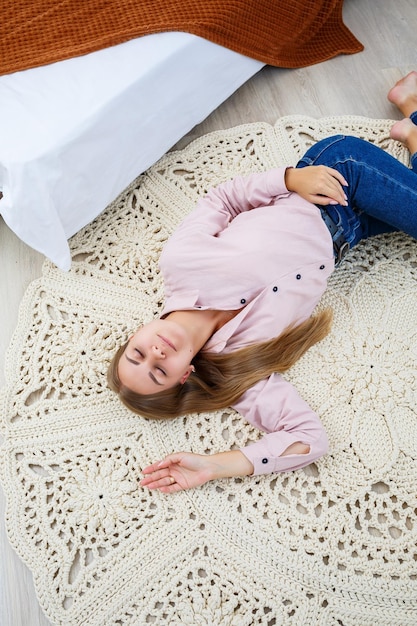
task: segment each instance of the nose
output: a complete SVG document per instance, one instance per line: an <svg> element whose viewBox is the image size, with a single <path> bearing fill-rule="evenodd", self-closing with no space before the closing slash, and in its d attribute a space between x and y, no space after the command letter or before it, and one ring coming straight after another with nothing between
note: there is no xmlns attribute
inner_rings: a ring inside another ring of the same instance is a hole
<svg viewBox="0 0 417 626"><path fill-rule="evenodd" d="M152 350L153 354L159 358L164 359L165 357L165 353L162 347L155 344L155 345L152 346Z"/></svg>

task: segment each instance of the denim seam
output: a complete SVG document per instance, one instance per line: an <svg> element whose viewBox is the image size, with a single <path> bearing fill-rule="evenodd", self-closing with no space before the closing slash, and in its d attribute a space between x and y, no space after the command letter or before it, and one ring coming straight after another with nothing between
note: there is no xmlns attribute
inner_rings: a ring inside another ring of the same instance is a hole
<svg viewBox="0 0 417 626"><path fill-rule="evenodd" d="M404 186L401 182L387 174L381 174L380 170L375 168L367 162L361 161L353 157L347 157L343 159L340 159L335 163L333 165L329 165L329 167L333 167L338 164L344 164L352 162L362 165L366 169L375 173L380 177L390 181L395 184L408 191L408 192L412 191L409 186ZM415 159L417 157L417 153L412 155L411 159Z"/></svg>
<svg viewBox="0 0 417 626"><path fill-rule="evenodd" d="M313 163L323 154L323 152L327 151L329 147L331 147L337 143L345 139L347 135L340 135L342 134L334 136L334 141L330 142L332 143L327 143L321 150L321 151L316 154L312 160L310 157L303 156L300 160L300 162L304 162Z"/></svg>

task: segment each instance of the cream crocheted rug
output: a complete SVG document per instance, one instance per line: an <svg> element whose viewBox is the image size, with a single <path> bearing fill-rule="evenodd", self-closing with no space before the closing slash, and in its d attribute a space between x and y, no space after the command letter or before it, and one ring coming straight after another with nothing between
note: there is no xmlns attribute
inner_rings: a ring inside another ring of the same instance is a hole
<svg viewBox="0 0 417 626"><path fill-rule="evenodd" d="M142 467L170 452L183 449L204 453L237 447L260 435L232 410L168 421L149 422L129 413L106 387L106 364L118 344L141 323L159 313L164 292L156 261L168 236L207 188L234 175L294 162L309 144L324 136L342 131L370 139L407 164L407 151L389 139L390 122L354 117L316 119L294 116L280 119L275 126L253 123L202 137L183 150L169 154L138 179L95 221L72 239L73 268L65 274L46 261L42 277L30 286L23 301L17 327L6 361L7 386L1 396L2 431L6 438L1 450L1 480L8 499L6 522L11 544L33 573L40 604L53 624L103 626L148 625L233 626L272 625L413 626L417 623L417 380L417 243L403 234L383 235L358 245L333 275L322 303L334 307L335 321L331 336L309 351L287 375L320 415L330 437L331 453L304 470L267 476L214 482L197 489L168 496L138 487Z"/></svg>

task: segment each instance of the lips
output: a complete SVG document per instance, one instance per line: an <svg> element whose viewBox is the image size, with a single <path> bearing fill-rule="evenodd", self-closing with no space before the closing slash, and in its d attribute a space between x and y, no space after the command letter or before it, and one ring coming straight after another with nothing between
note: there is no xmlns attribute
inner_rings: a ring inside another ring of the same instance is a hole
<svg viewBox="0 0 417 626"><path fill-rule="evenodd" d="M167 345L175 351L176 351L176 349L174 345L173 345L171 341L170 341L166 338L164 336L158 335L159 338Z"/></svg>

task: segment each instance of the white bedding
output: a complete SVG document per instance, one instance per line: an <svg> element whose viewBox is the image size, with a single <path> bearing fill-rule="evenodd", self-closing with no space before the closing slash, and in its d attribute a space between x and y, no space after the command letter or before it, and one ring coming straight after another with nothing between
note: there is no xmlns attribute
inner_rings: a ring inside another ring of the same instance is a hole
<svg viewBox="0 0 417 626"><path fill-rule="evenodd" d="M4 196L0 201L0 213L8 225L23 241L49 258L61 269L69 270L71 261L67 239L97 216L134 178L149 167L180 139L261 68L264 64L190 34L172 32L147 36L84 56L37 68L0 77L0 188Z"/></svg>

